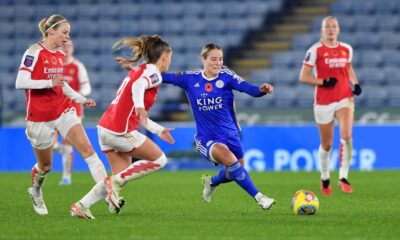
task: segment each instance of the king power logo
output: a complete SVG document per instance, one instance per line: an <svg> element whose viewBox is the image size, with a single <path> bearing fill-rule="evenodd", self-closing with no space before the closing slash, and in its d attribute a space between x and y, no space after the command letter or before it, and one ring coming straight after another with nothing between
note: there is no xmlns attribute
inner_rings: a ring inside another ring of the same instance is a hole
<svg viewBox="0 0 400 240"><path fill-rule="evenodd" d="M213 110L222 109L222 97L217 97L213 98L204 98L196 99L196 102L199 109L199 111L208 111Z"/></svg>

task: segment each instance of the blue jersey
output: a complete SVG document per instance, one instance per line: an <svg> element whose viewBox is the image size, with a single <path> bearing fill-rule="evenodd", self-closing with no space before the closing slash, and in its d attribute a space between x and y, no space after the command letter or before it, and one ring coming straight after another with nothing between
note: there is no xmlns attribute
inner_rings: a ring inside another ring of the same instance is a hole
<svg viewBox="0 0 400 240"><path fill-rule="evenodd" d="M240 128L236 120L234 105L234 96L232 90L243 92L255 97L263 96L264 94L260 92L259 87L248 83L235 73L227 69L223 69L216 78L210 79L205 77L202 70L189 71L180 73L162 73L163 83L172 84L180 87L185 91L191 106L196 124L198 137L209 137L215 139L224 139L239 135Z"/></svg>

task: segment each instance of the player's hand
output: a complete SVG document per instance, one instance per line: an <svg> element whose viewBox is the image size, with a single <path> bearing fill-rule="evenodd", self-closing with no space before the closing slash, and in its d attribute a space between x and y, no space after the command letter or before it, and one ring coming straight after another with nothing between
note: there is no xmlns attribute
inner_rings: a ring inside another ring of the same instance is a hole
<svg viewBox="0 0 400 240"><path fill-rule="evenodd" d="M264 93L265 94L271 94L273 91L273 86L271 84L265 83L261 85L260 88L260 92Z"/></svg>
<svg viewBox="0 0 400 240"><path fill-rule="evenodd" d="M52 86L54 87L58 86L62 86L64 83L64 76L60 74L56 75L52 81Z"/></svg>
<svg viewBox="0 0 400 240"><path fill-rule="evenodd" d="M170 131L174 130L174 128L166 128L160 133L159 137L163 140L171 144L174 144L175 142L175 140L170 133Z"/></svg>
<svg viewBox="0 0 400 240"><path fill-rule="evenodd" d="M144 109L146 108L135 108L135 115L138 117L141 124L143 126L147 125L147 121L148 115L146 110Z"/></svg>
<svg viewBox="0 0 400 240"><path fill-rule="evenodd" d="M354 85L354 87L353 94L358 96L362 93L362 89L360 85L358 83Z"/></svg>
<svg viewBox="0 0 400 240"><path fill-rule="evenodd" d="M324 79L323 82L322 86L325 87L332 87L336 85L337 81L337 79L333 77L329 77L331 78Z"/></svg>
<svg viewBox="0 0 400 240"><path fill-rule="evenodd" d="M94 99L88 98L84 104L84 105L86 108L90 108L96 106L96 103Z"/></svg>
<svg viewBox="0 0 400 240"><path fill-rule="evenodd" d="M117 57L116 58L115 56L114 61L118 62L121 66L121 68L128 70L131 70L132 68L132 66L130 62L126 58L119 56Z"/></svg>

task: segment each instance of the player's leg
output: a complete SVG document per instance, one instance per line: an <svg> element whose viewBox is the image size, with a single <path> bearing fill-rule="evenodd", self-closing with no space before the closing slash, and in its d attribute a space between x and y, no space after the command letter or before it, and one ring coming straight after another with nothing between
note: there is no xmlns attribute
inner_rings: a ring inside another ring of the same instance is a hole
<svg viewBox="0 0 400 240"><path fill-rule="evenodd" d="M330 158L332 147L333 137L334 131L335 109L337 107L337 103L332 103L328 105L314 105L314 117L318 127L321 142L319 148L319 158L321 177L321 193L325 195L332 195L332 189L330 183Z"/></svg>
<svg viewBox="0 0 400 240"><path fill-rule="evenodd" d="M72 175L73 155L73 147L68 141L64 140L63 141L61 145L62 163L63 170L62 168L62 178L60 182L60 185L70 185L72 181Z"/></svg>
<svg viewBox="0 0 400 240"><path fill-rule="evenodd" d="M227 167L227 169L230 175L235 182L252 197L256 200L259 205L264 209L270 209L275 202L275 200L267 197L260 192L258 190L255 186L250 177L247 171L240 163L235 156L229 149L226 145L220 143L216 143L212 149L211 156L217 161Z"/></svg>
<svg viewBox="0 0 400 240"><path fill-rule="evenodd" d="M348 177L353 148L352 143L352 129L354 118L354 107L345 107L340 109L336 111L336 116L338 120L340 128L340 154L339 158L340 162L339 177L339 186L343 192L348 193L352 193L352 188L348 180Z"/></svg>
<svg viewBox="0 0 400 240"><path fill-rule="evenodd" d="M67 140L80 154L84 159L88 166L92 175L93 179L97 182L103 181L107 175L105 168L102 162L93 148L82 125L79 120L74 111L69 111L69 112L62 114L59 119L56 120L56 126L63 139Z"/></svg>
<svg viewBox="0 0 400 240"><path fill-rule="evenodd" d="M31 178L32 182L32 186L27 190L32 200L34 209L39 215L45 215L49 213L43 199L42 189L47 173L51 171L52 165L53 144L54 124L55 123L51 122L47 123L43 122L38 123L34 122L28 122L26 132L27 137L33 147L37 162L32 169L32 174Z"/></svg>

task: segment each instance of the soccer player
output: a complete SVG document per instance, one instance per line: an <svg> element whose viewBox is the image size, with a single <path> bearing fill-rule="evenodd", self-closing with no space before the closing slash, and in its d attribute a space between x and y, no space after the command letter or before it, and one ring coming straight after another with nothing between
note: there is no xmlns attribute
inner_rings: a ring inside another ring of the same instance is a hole
<svg viewBox="0 0 400 240"><path fill-rule="evenodd" d="M233 90L243 92L254 97L260 97L272 92L273 88L270 84L265 83L258 87L250 84L233 72L223 68L223 52L221 47L213 43L209 43L202 47L200 56L203 66L202 70L189 71L177 74L171 73L162 74L164 83L172 84L181 88L185 91L192 109L197 129L197 133L195 136L196 145L200 155L209 160L215 164L222 164L225 168L221 170L215 175L211 177L206 175L202 177L203 187L203 200L208 204L211 200L211 196L218 185L233 181L249 194L258 204L262 209L267 210L271 208L275 201L260 192L253 183L247 171L244 167L244 155L240 140L240 128L237 122L235 114Z"/></svg>
<svg viewBox="0 0 400 240"><path fill-rule="evenodd" d="M76 114L75 109L72 104L72 100L78 103L83 104L87 107L92 107L96 104L94 100L85 98L71 88L65 81L63 74L63 64L65 60L65 54L59 50L69 40L70 28L69 22L62 15L53 15L48 18L42 19L39 23L39 28L43 36L42 40L34 44L27 49L23 56L16 80L16 89L25 89L27 108L27 113L26 118L27 122L26 135L32 146L37 159L37 161L32 170L32 186L27 190L32 200L34 209L39 215L47 215L48 211L43 199L42 192L42 187L47 173L51 170L52 162L54 138L55 131L59 132L61 136L73 145L86 161L90 169L92 176L96 182L102 182L106 176L106 172L103 164L94 150Z"/></svg>
<svg viewBox="0 0 400 240"><path fill-rule="evenodd" d="M96 184L89 193L80 200L72 205L70 211L71 215L87 219L94 218L89 208L102 199L107 198L110 203L109 209L118 213L124 203L119 196L120 189L129 181L136 180L162 168L166 165L167 159L162 150L149 138L137 130L139 124L168 143L173 144L174 140L170 133L173 128L165 128L148 118L147 112L155 102L159 86L162 81L161 73L168 70L171 62L172 50L169 44L157 36L142 36L138 38L125 38L116 43L113 48L118 48L124 45L131 47L136 53L129 62L136 62L144 56L145 62L131 69L120 85L115 98L101 118L98 124L98 132L100 147L106 154L114 176L106 178L105 185L101 183ZM132 157L142 159L132 163Z"/></svg>
<svg viewBox="0 0 400 240"><path fill-rule="evenodd" d="M90 80L85 66L78 59L74 57L74 46L72 41L68 40L64 44L62 49L67 57L63 66L63 74L65 81L69 84L71 88L85 97L91 93L91 89ZM57 134L55 134L55 139L54 150L58 149L62 156L62 168L63 166L62 178L59 184L62 185L70 185L72 181L71 176L72 172L73 158L73 147L68 141L64 140L60 143L57 142ZM82 123L83 115L83 109L81 104L72 101L73 106L76 109L76 113L80 122Z"/></svg>
<svg viewBox="0 0 400 240"><path fill-rule="evenodd" d="M348 44L338 41L338 37L340 30L338 20L332 16L328 16L323 19L321 29L321 40L308 49L303 64L300 74L300 81L309 84L316 85L316 91L314 106L314 115L319 130L321 142L319 149L319 154L321 177L321 192L325 195L332 195L332 189L330 183L330 174L329 170L334 128L334 120L337 119L340 127L340 162L339 179L338 183L341 190L346 193L352 193L352 188L348 180L348 176L353 147L352 142L352 128L354 117L354 102L353 95L360 95L362 90L352 65L353 48ZM354 87L354 91L350 86L350 82Z"/></svg>

